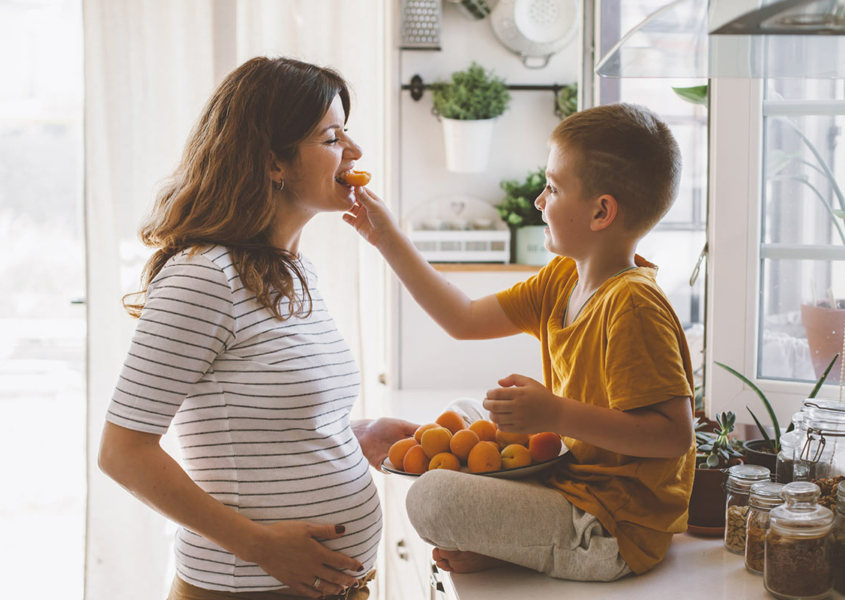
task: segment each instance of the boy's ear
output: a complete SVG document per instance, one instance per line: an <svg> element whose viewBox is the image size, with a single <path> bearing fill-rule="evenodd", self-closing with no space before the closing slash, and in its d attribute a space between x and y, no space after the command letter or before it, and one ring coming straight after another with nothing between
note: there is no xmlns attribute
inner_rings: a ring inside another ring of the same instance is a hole
<svg viewBox="0 0 845 600"><path fill-rule="evenodd" d="M611 225L617 217L618 213L618 204L615 198L611 195L605 195L598 197L595 201L596 209L591 221L591 231L600 231L605 229Z"/></svg>

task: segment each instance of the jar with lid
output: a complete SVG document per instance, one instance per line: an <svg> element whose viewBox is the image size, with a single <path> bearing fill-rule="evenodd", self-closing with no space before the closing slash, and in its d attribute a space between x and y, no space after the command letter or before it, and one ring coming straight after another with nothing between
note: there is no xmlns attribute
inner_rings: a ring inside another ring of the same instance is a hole
<svg viewBox="0 0 845 600"><path fill-rule="evenodd" d="M845 408L842 403L830 400L812 399L804 402L804 415L795 448L793 474L793 480L816 480L845 474Z"/></svg>
<svg viewBox="0 0 845 600"><path fill-rule="evenodd" d="M800 432L794 430L780 435L781 448L777 456L776 471L776 481L780 483L790 483L793 479L794 455L794 451Z"/></svg>
<svg viewBox="0 0 845 600"><path fill-rule="evenodd" d="M755 483L763 481L770 481L771 473L768 468L758 465L750 465L742 464L729 467L727 480L725 487L727 493L726 498L726 510L724 543L727 549L734 553L743 554L745 550L747 517L749 497L751 486Z"/></svg>
<svg viewBox="0 0 845 600"><path fill-rule="evenodd" d="M781 492L785 503L772 509L770 513L770 525L765 544L764 577L765 588L776 597L785 600L813 600L822 598L831 592L833 585L833 577L829 560L829 536L834 520L833 512L818 504L821 489L811 482L799 481L786 484Z"/></svg>
<svg viewBox="0 0 845 600"><path fill-rule="evenodd" d="M763 574L765 550L765 539L769 526L769 513L773 508L782 504L783 500L781 493L784 483L762 482L752 484L749 499L745 556L745 566L749 571L759 574Z"/></svg>
<svg viewBox="0 0 845 600"><path fill-rule="evenodd" d="M836 511L834 523L831 533L830 546L830 559L831 567L834 579L834 588L841 593L845 593L845 481L839 483L837 488L836 507Z"/></svg>

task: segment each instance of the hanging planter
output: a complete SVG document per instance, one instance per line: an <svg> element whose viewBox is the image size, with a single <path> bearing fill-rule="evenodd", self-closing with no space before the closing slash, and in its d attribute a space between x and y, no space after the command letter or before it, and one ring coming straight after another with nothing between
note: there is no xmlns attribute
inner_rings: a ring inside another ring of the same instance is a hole
<svg viewBox="0 0 845 600"><path fill-rule="evenodd" d="M475 173L485 171L492 142L494 124L497 118L507 110L510 100L510 94L503 80L495 77L474 61L467 70L453 73L451 82L438 82L433 85L433 111L443 126L447 170L460 173Z"/></svg>

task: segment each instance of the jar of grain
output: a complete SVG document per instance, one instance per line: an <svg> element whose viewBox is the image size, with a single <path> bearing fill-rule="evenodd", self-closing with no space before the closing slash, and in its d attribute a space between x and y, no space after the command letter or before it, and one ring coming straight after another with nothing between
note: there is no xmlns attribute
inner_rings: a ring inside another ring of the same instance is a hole
<svg viewBox="0 0 845 600"><path fill-rule="evenodd" d="M781 494L784 484L763 481L753 484L750 492L747 525L745 556L745 566L749 571L759 574L763 574L765 550L765 539L769 526L770 511L784 502Z"/></svg>
<svg viewBox="0 0 845 600"><path fill-rule="evenodd" d="M751 486L755 483L763 481L770 481L771 473L768 468L758 465L747 465L743 464L731 467L728 471L728 476L725 488L727 492L726 499L726 506L725 533L724 542L727 549L734 553L743 554L745 550L748 503Z"/></svg>
<svg viewBox="0 0 845 600"><path fill-rule="evenodd" d="M834 578L834 588L841 593L845 593L845 480L837 485L836 509L836 513L833 527L831 533L831 567Z"/></svg>
<svg viewBox="0 0 845 600"><path fill-rule="evenodd" d="M833 588L833 579L829 557L829 536L834 520L833 512L818 504L821 489L811 482L800 481L786 484L781 492L785 503L772 509L770 513L770 527L765 539L764 584L766 589L776 597L785 600L814 600L824 598Z"/></svg>

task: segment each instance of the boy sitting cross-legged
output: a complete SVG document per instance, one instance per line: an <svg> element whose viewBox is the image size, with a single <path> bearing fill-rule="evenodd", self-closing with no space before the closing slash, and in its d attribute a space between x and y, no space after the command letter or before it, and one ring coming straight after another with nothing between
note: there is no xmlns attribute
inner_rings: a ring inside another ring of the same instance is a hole
<svg viewBox="0 0 845 600"><path fill-rule="evenodd" d="M557 256L536 275L500 293L472 300L440 276L419 254L379 199L363 187L357 190L357 205L343 218L379 250L418 303L447 332L457 339L486 339L528 333L541 341L544 384L520 375L508 375L487 393L482 406L502 431L517 433L556 431L570 449L569 458L532 480L511 481L442 470L431 471L418 479L410 489L406 503L410 520L422 538L435 546L434 557L438 567L459 572L478 571L508 561L563 579L606 581L651 569L664 558L673 534L685 531L694 471L694 441L692 419L692 366L682 326L655 279L657 267L635 253L638 241L656 225L674 203L681 171L680 151L668 127L646 108L618 103L586 110L565 119L551 134L546 187L535 203L547 224L545 246Z"/></svg>

